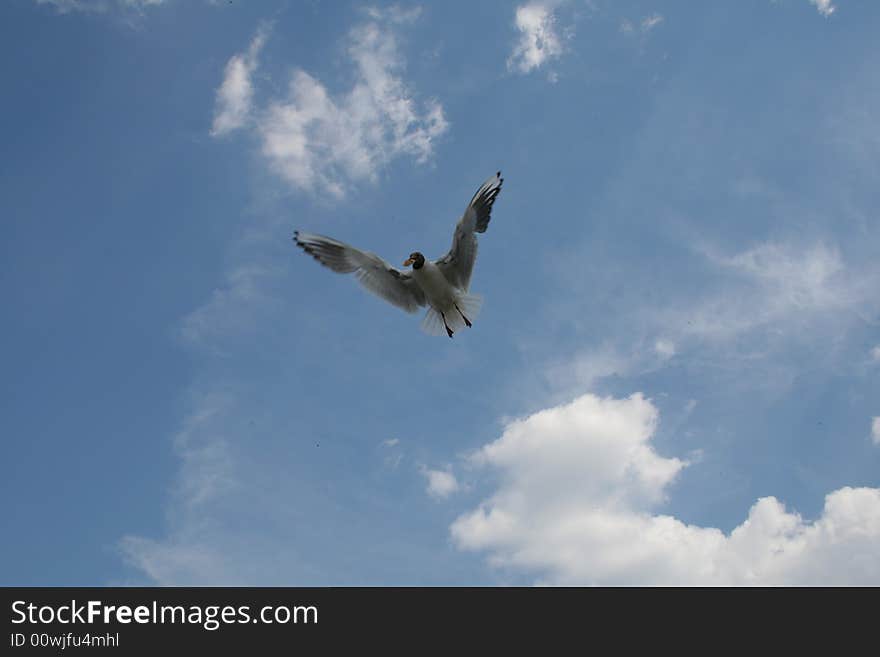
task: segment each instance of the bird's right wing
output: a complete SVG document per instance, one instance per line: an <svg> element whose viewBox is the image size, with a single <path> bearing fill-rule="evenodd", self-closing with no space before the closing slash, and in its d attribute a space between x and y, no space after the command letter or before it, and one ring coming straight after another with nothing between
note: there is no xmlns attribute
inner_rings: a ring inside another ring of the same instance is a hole
<svg viewBox="0 0 880 657"><path fill-rule="evenodd" d="M363 251L334 239L319 235L297 231L293 234L295 243L323 265L339 273L354 273L360 281L368 290L403 310L411 313L426 305L426 300L423 292L413 279L410 272L401 272L375 254Z"/></svg>

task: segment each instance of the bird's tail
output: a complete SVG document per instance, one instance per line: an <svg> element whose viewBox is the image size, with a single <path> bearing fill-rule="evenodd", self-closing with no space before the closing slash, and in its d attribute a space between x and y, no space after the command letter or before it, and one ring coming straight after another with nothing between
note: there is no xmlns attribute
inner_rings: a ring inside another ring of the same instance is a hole
<svg viewBox="0 0 880 657"><path fill-rule="evenodd" d="M445 324L444 319L440 312L431 307L428 310L421 325L424 332L430 335L446 335L446 324L455 332L466 327L465 316L470 322L474 322L482 306L482 296L460 292L456 296L455 305L445 312Z"/></svg>

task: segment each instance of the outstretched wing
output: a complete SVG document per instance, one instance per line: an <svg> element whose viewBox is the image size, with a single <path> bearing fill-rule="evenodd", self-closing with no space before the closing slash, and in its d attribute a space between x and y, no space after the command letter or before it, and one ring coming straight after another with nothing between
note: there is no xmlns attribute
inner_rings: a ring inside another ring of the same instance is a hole
<svg viewBox="0 0 880 657"><path fill-rule="evenodd" d="M501 189L503 180L500 171L482 183L456 226L450 251L435 263L451 284L467 292L476 257L478 245L475 233L482 233L486 231L491 217L491 209Z"/></svg>
<svg viewBox="0 0 880 657"><path fill-rule="evenodd" d="M426 303L424 294L419 286L414 281L410 272L400 272L375 254L362 251L339 241L319 235L297 231L293 234L295 243L319 262L334 271L341 273L354 273L362 284L370 291L396 306L410 313L415 312Z"/></svg>

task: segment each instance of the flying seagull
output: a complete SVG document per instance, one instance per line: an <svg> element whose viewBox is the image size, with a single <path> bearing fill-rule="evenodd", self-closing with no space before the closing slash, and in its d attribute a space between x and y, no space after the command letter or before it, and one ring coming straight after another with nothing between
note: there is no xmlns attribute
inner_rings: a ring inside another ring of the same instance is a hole
<svg viewBox="0 0 880 657"><path fill-rule="evenodd" d="M503 181L499 172L484 182L476 192L455 228L452 245L448 253L435 261L429 261L421 252L413 251L403 264L404 268L412 265L412 270L398 270L375 254L361 250L331 238L306 232L296 231L293 238L296 244L326 267L340 273L354 273L362 284L370 291L411 314L427 304L428 310L421 327L429 334L442 335L442 328L451 339L455 330L463 326L470 327L481 305L481 297L467 293L477 253L478 244L475 233L483 233L487 230L493 205L501 189Z"/></svg>

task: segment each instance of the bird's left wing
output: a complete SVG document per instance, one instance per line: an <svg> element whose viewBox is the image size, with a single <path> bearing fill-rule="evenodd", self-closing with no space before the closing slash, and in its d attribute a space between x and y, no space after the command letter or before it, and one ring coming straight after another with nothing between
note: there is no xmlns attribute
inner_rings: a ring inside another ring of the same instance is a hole
<svg viewBox="0 0 880 657"><path fill-rule="evenodd" d="M484 182L477 191L456 226L450 251L435 262L449 283L465 291L468 290L470 280L477 253L477 240L475 234L485 232L491 218L491 211L496 198L500 192L503 181L500 171Z"/></svg>
<svg viewBox="0 0 880 657"><path fill-rule="evenodd" d="M362 284L371 292L411 314L426 304L425 296L420 287L415 283L410 272L401 272L375 254L363 251L334 239L319 235L297 231L294 235L295 243L319 262L334 271L341 273L354 273Z"/></svg>

